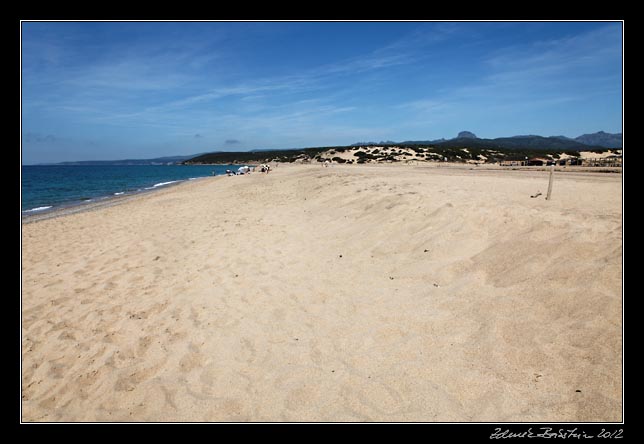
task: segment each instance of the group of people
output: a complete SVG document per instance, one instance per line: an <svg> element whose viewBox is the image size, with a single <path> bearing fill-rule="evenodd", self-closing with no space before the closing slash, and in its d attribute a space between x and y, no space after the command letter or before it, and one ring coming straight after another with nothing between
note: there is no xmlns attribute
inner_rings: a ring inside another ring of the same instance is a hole
<svg viewBox="0 0 644 444"><path fill-rule="evenodd" d="M226 176L232 176L239 175L250 174L250 172L255 171L256 167L242 166L235 171L228 169L226 171ZM259 166L260 168L260 172L268 173L272 167L268 164L263 164ZM216 175L215 171L213 171L213 175Z"/></svg>
<svg viewBox="0 0 644 444"><path fill-rule="evenodd" d="M227 176L231 176L248 174L255 169L247 166L241 166L236 172L227 168L226 173ZM215 173L213 170L213 175L215 175Z"/></svg>

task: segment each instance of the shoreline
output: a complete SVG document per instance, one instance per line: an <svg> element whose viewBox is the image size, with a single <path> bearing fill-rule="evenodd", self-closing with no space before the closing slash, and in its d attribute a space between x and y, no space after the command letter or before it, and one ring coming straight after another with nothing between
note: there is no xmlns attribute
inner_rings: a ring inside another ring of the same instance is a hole
<svg viewBox="0 0 644 444"><path fill-rule="evenodd" d="M116 195L100 196L93 198L88 201L64 203L52 206L47 209L31 213L32 210L21 210L21 223L30 223L40 220L44 220L85 211L92 211L99 208L111 206L145 194L196 180L215 177L226 176L221 174L216 176L204 176L191 179L183 179L158 187L123 193ZM431 163L423 162L414 164L401 162L394 163L370 162L360 165L352 165L334 164L329 168L357 168L375 166L413 167L428 168L447 168L455 170L490 171L513 171L536 172L549 172L551 168L540 166L525 166L521 167L480 164L479 165L462 163ZM603 173L622 174L622 167L555 166L555 173ZM303 164L272 162L277 166L290 167L294 166L323 167L321 162L319 165L313 163L302 165ZM199 164L211 166L219 166L222 164Z"/></svg>
<svg viewBox="0 0 644 444"><path fill-rule="evenodd" d="M103 196L99 196L92 198L88 201L77 201L64 203L48 207L47 209L41 211L29 212L34 210L25 210L21 211L21 223L25 224L34 222L87 211L94 211L101 208L117 205L148 194L165 190L178 185L215 177L220 177L224 175L218 175L216 176L205 176L188 179L183 179L164 184L129 192L122 192L117 195L115 194Z"/></svg>

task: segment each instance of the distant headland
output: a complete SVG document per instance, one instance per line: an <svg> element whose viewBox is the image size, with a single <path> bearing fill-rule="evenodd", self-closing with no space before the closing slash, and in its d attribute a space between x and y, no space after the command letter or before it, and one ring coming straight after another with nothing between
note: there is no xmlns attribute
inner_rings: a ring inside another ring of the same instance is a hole
<svg viewBox="0 0 644 444"><path fill-rule="evenodd" d="M62 162L55 165L150 165L237 164L257 162L290 162L329 161L341 163L393 162L409 160L490 163L519 160L532 157L541 157L557 159L563 155L571 157L581 157L580 153L589 152L620 155L623 144L622 133L608 133L601 131L572 138L557 136L522 135L490 139L479 138L471 131L460 131L456 138L448 139L368 142L358 142L351 145L279 149L258 149L247 151L216 151L187 155L161 157L150 159L101 160ZM341 153L353 153L349 158Z"/></svg>

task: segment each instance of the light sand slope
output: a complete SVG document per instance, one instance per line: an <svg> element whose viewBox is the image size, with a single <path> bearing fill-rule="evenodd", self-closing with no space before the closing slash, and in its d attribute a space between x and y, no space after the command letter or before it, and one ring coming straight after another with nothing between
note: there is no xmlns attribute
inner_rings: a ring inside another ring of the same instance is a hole
<svg viewBox="0 0 644 444"><path fill-rule="evenodd" d="M212 178L167 189L116 206L23 225L22 327L23 341L23 421L620 421L622 412L621 266L622 262L621 174L557 174L551 202L529 196L547 188L547 173L394 166L281 166L269 174Z"/></svg>

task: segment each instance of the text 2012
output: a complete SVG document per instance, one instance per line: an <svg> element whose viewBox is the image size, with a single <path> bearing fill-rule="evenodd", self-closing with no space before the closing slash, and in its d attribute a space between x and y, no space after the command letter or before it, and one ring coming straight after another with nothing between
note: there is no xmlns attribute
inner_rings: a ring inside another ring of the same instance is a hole
<svg viewBox="0 0 644 444"><path fill-rule="evenodd" d="M617 429L613 431L603 429L596 435L591 435L577 428L569 429L560 429L556 430L548 427L542 427L533 432L532 428L522 431L512 431L509 429L503 430L500 428L495 428L494 432L490 435L490 439L524 438L567 439L586 439L590 438L609 439L618 439L623 438L623 429Z"/></svg>

